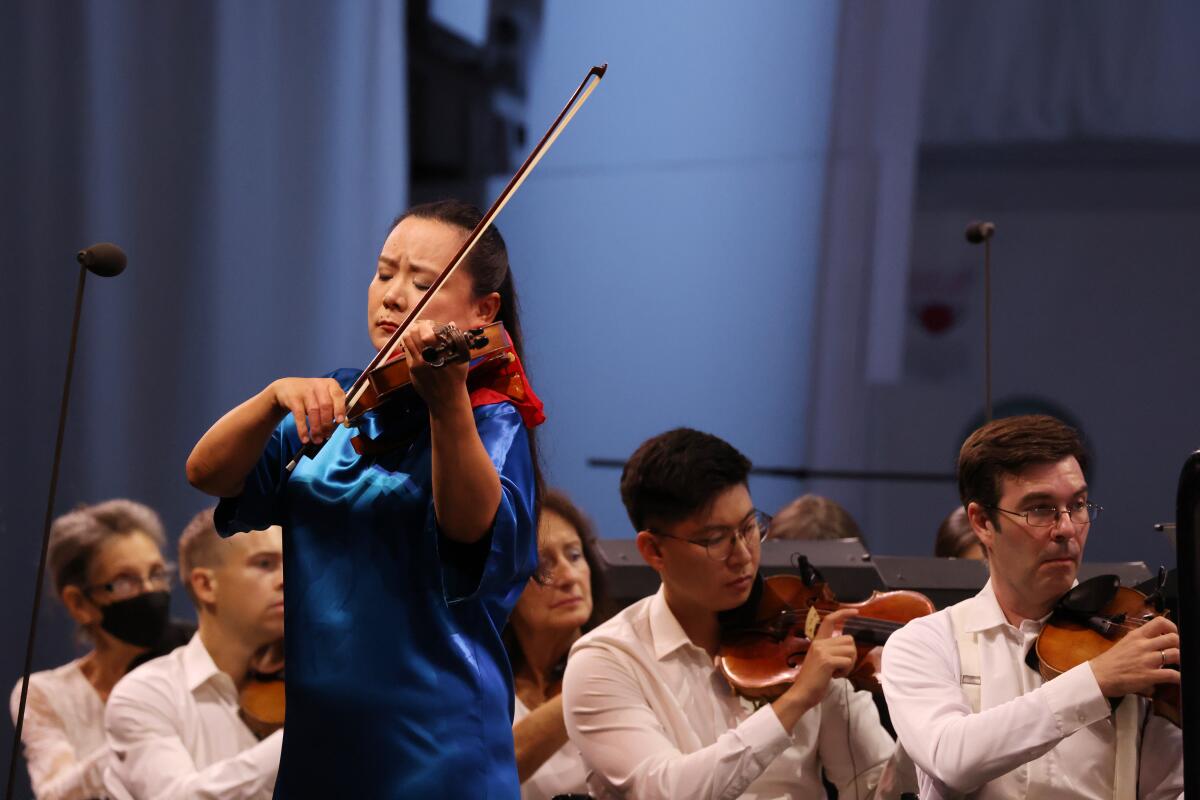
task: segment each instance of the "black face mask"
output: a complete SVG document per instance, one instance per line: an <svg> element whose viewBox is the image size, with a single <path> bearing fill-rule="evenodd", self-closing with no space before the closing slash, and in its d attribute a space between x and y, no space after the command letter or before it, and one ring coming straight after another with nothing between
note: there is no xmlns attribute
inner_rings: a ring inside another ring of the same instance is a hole
<svg viewBox="0 0 1200 800"><path fill-rule="evenodd" d="M170 595L169 591L151 591L133 597L111 603L101 608L102 616L100 627L113 636L129 644L140 647L149 647L155 644L161 639L169 618L169 607Z"/></svg>

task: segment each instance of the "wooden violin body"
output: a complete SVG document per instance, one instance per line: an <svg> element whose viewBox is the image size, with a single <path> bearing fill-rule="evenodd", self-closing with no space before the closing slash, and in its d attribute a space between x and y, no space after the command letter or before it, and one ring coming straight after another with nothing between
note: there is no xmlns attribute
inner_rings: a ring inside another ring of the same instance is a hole
<svg viewBox="0 0 1200 800"><path fill-rule="evenodd" d="M928 597L912 591L875 592L866 600L856 603L839 603L824 581L810 582L796 575L776 575L765 579L757 605L747 622L728 626L723 632L717 661L719 670L739 694L753 700L772 700L783 694L796 678L823 615L847 607L860 612L846 621L843 632L853 637L857 647L856 663L848 678L857 688L880 692L878 676L882 646L890 634L912 619L932 613L935 609Z"/></svg>
<svg viewBox="0 0 1200 800"><path fill-rule="evenodd" d="M239 694L239 714L248 727L261 739L283 726L285 717L285 690L282 642L267 646L258 656L248 671L246 680Z"/></svg>
<svg viewBox="0 0 1200 800"><path fill-rule="evenodd" d="M494 322L485 326L462 331L451 325L441 326L437 332L440 340L439 347L428 348L421 355L434 367L464 361L472 362L472 370L476 370L496 361L508 359L513 347L502 322ZM411 376L407 360L401 349L392 358L369 371L367 385L347 412L348 424L392 398L407 387L411 387Z"/></svg>
<svg viewBox="0 0 1200 800"><path fill-rule="evenodd" d="M1103 575L1080 584L1061 600L1044 627L1035 645L1040 672L1044 680L1050 680L1067 671L1106 652L1128 633L1155 617L1164 615L1153 596L1148 596L1135 589L1119 586L1117 576ZM1152 696L1154 711L1177 725L1181 725L1181 693L1178 685L1159 685ZM1090 603L1085 598L1097 598Z"/></svg>

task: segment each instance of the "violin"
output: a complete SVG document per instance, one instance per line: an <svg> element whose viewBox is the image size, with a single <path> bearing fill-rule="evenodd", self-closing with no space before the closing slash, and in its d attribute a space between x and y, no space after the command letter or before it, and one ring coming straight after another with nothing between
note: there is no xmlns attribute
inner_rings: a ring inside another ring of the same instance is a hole
<svg viewBox="0 0 1200 800"><path fill-rule="evenodd" d="M424 309L468 257L498 215L595 89L606 73L607 63L591 68L548 129L489 209L469 234L457 253L435 278L420 299L416 301L387 342L376 354L346 393L347 418L343 424L353 428L353 421L399 393L393 390L408 383L408 366L389 366L402 359L401 338L419 318ZM324 445L309 442L295 455L286 468L290 474L304 456L314 457ZM438 346L426 350L453 352L461 351L461 343L439 341ZM457 334L446 333L452 340ZM384 387L394 387L385 391L379 391Z"/></svg>
<svg viewBox="0 0 1200 800"><path fill-rule="evenodd" d="M439 343L422 350L422 358L434 368L465 361L472 362L469 375L476 378L491 366L511 363L515 357L511 341L501 322L494 322L485 326L462 331L452 323L440 326L435 331ZM404 350L399 350L388 360L366 373L367 386L347 409L347 419L350 424L366 413L411 385L411 376Z"/></svg>
<svg viewBox="0 0 1200 800"><path fill-rule="evenodd" d="M801 556L801 575L782 574L756 580L756 585L746 605L722 615L721 642L717 658L718 668L735 691L747 699L769 701L781 696L796 680L808 649L824 616L839 609L855 609L860 613L844 622L843 633L854 638L857 651L855 665L847 677L855 688L881 693L879 675L883 645L891 634L911 620L935 612L933 602L921 593L905 590L874 592L865 601L841 604L817 571Z"/></svg>
<svg viewBox="0 0 1200 800"><path fill-rule="evenodd" d="M1101 575L1080 583L1059 600L1036 641L1035 649L1042 678L1048 681L1069 670L1104 653L1126 635L1158 616L1169 616L1164 612L1162 592L1166 577L1165 569L1160 569L1158 587L1150 596L1135 589L1121 586L1116 575ZM1153 711L1181 728L1182 711L1180 686L1172 684L1156 686L1151 698Z"/></svg>
<svg viewBox="0 0 1200 800"><path fill-rule="evenodd" d="M261 740L283 726L285 715L285 695L284 670L282 642L270 644L257 654L247 674L246 681L239 695L239 715L252 732Z"/></svg>

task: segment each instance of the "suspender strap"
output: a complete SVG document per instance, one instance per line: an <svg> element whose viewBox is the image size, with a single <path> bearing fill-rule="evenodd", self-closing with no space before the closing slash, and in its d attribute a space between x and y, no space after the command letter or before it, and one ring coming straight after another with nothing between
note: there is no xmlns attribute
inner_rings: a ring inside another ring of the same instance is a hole
<svg viewBox="0 0 1200 800"><path fill-rule="evenodd" d="M981 676L979 646L976 634L966 630L967 612L969 604L975 599L971 598L948 608L953 633L958 651L960 663L960 685L965 698L973 713L979 713L981 709Z"/></svg>
<svg viewBox="0 0 1200 800"><path fill-rule="evenodd" d="M1116 745L1114 779L1114 800L1136 800L1138 769L1138 738L1140 702L1138 696L1130 695L1123 698L1115 712Z"/></svg>
<svg viewBox="0 0 1200 800"><path fill-rule="evenodd" d="M1114 777L1114 800L1136 800L1138 767L1139 699L1135 696L1126 696L1118 706L1115 717L1116 747ZM961 676L960 683L965 700L975 714L981 711L981 676L978 634L966 630L968 607L973 598L948 608L953 633L959 655Z"/></svg>

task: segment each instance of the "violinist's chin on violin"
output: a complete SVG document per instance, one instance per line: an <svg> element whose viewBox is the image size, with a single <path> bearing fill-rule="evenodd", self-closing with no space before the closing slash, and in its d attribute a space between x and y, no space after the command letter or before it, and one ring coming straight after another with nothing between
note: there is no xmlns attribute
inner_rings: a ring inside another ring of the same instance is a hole
<svg viewBox="0 0 1200 800"><path fill-rule="evenodd" d="M882 658L883 688L900 742L916 766L923 798L970 792L981 798L1037 797L1182 797L1182 742L1179 724L1179 636L1175 624L1163 614L1155 599L1118 586L1112 575L1075 585L1078 567L1090 536L1099 534L1103 508L1091 494L1088 454L1077 431L1051 416L1025 415L992 421L972 433L959 450L958 478L964 509L987 555L991 579L978 595L934 614L918 618L890 637Z"/></svg>

